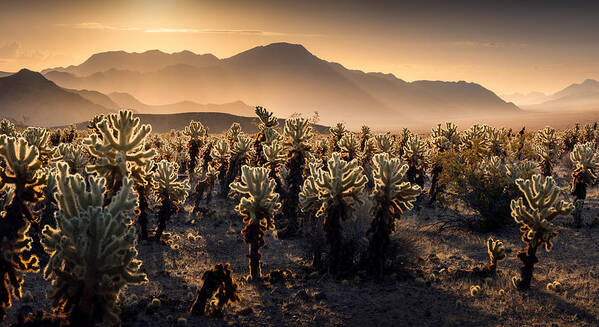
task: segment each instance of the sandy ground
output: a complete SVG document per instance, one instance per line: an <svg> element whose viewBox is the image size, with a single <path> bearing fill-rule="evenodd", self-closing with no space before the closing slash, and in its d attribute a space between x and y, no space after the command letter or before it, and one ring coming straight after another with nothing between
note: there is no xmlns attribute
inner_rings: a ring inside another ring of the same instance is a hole
<svg viewBox="0 0 599 327"><path fill-rule="evenodd" d="M514 224L492 234L475 233L458 226L440 229L438 223L446 219L459 219L462 215L446 209L424 208L407 213L399 223L392 239L399 248L392 264L397 273L378 279L336 280L327 275L312 275L306 241L302 239L280 240L270 232L262 252L263 273L276 269L289 269L295 277L282 284L255 284L242 282L247 273L247 245L240 239L241 219L233 210L234 201L218 200L211 207L219 208L214 216L201 218L192 215L190 206L167 226L169 245L146 242L138 246L143 271L148 275L149 283L125 289L123 299L135 293L141 300L136 306L122 304L122 326L175 326L177 318L186 317L189 326L478 326L599 326L599 230L588 226L578 229L571 227L569 217L559 218L557 223L563 227L550 253L539 251L540 263L536 266L532 289L527 292L516 291L511 285L511 277L518 273L519 263L514 254L523 247L518 227ZM221 318L191 316L187 313L192 303L191 296L201 284L201 277L205 270L220 262L230 262L235 278L240 284L242 301L227 309ZM491 280L472 280L456 276L456 271L486 264L488 259L485 242L489 236L505 241L507 259L500 262L498 274ZM17 302L10 310L7 323L14 322L16 310L49 309L44 293L47 282L38 274L28 274L23 288L34 294L34 303ZM599 216L599 189L591 188L584 215L588 224ZM347 223L347 230L364 230L368 221L367 209L359 210L358 222ZM564 292L557 293L546 290L546 284L556 280L563 284ZM146 306L154 298L160 299L162 304L159 310L152 312ZM560 187L567 186L567 172L563 168L558 171ZM481 293L471 297L471 285L481 285Z"/></svg>

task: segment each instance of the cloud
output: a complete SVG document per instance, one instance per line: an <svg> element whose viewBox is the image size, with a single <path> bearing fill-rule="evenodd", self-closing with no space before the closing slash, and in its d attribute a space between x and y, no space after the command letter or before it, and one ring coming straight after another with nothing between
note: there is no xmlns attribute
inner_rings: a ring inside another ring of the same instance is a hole
<svg viewBox="0 0 599 327"><path fill-rule="evenodd" d="M139 31L147 33L178 33L201 34L225 34L246 35L269 36L293 36L316 37L320 37L323 35L317 34L293 34L277 32L252 29L207 29L185 28L170 28L166 27L154 28L128 27L120 27L94 22L82 22L84 23L70 24L56 24L56 26L61 26L78 29L108 30L121 31Z"/></svg>
<svg viewBox="0 0 599 327"><path fill-rule="evenodd" d="M54 24L57 26L61 26L73 28L78 29L83 29L104 30L108 30L131 31L139 31L143 29L136 27L118 27L104 24L96 22L82 22L84 23L70 24Z"/></svg>
<svg viewBox="0 0 599 327"><path fill-rule="evenodd" d="M495 48L516 47L526 47L526 44L508 43L501 42L497 42L475 41L463 40L461 41L454 41L449 43L449 45L459 47L468 47L491 48Z"/></svg>

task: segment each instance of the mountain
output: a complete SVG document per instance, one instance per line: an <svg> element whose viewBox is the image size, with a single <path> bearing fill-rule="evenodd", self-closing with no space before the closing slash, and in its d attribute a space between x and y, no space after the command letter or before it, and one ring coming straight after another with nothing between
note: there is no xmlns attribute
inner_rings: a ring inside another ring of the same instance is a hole
<svg viewBox="0 0 599 327"><path fill-rule="evenodd" d="M599 82L592 79L587 79L581 83L574 83L563 89L549 96L547 96L545 100L525 107L528 109L537 110L590 110L599 109Z"/></svg>
<svg viewBox="0 0 599 327"><path fill-rule="evenodd" d="M65 89L66 91L77 94L89 101L110 110L115 111L123 107L115 102L108 96L96 91L84 90L77 90Z"/></svg>
<svg viewBox="0 0 599 327"><path fill-rule="evenodd" d="M499 115L519 113L519 108L513 104L505 102L492 92L475 83L428 81L406 82L391 74L367 73L357 70L349 70L340 64L319 59L300 44L274 43L269 45L256 47L228 58L222 59L207 55L209 59L193 62L184 58L196 58L189 51L187 55L155 53L152 68L143 66L131 60L132 56L141 55L122 52L115 52L96 54L81 65L55 69L45 71L45 77L64 87L74 89L91 89L107 94L115 92L127 92L144 103L160 104L179 103L183 101L191 101L197 103L230 103L238 101L252 105L262 105L272 110L281 118L296 113L311 115L315 110L319 112L321 118L328 123L344 121L354 126L362 124L404 124L420 119L449 119L466 115Z"/></svg>
<svg viewBox="0 0 599 327"><path fill-rule="evenodd" d="M529 105L541 103L548 100L549 96L544 93L540 92L531 92L526 94L520 93L505 94L500 96L503 99L509 102L515 103L517 105Z"/></svg>
<svg viewBox="0 0 599 327"><path fill-rule="evenodd" d="M196 112L192 113L166 114L135 114L136 117L139 117L142 124L151 124L153 133L165 133L171 130L183 130L192 120L201 121L203 125L207 128L210 134L222 134L226 132L231 125L236 122L240 124L244 132L249 134L253 134L259 132L257 127L259 122L256 117L244 117L218 112ZM313 125L314 131L323 134L329 132L329 126L319 125ZM82 122L75 125L79 129L87 129L87 122ZM284 126L284 120L279 118L279 127ZM67 126L58 126L62 128Z"/></svg>
<svg viewBox="0 0 599 327"><path fill-rule="evenodd" d="M15 74L13 73L0 71L0 77L4 77Z"/></svg>
<svg viewBox="0 0 599 327"><path fill-rule="evenodd" d="M0 116L26 125L49 126L61 124L69 124L87 120L97 114L104 113L111 110L90 101L81 95L74 92L63 89L45 78L42 74L25 69L16 73L0 78Z"/></svg>
<svg viewBox="0 0 599 327"><path fill-rule="evenodd" d="M200 104L189 101L184 101L176 103L164 105L148 105L143 103L128 93L118 92L114 92L107 95L113 102L117 103L119 108L123 108L130 109L136 112L147 114L176 113L203 112L218 112L247 117L255 115L254 108L240 101L222 104Z"/></svg>
<svg viewBox="0 0 599 327"><path fill-rule="evenodd" d="M97 72L102 72L113 69L122 70L131 70L141 72L149 72L159 70L165 67L178 64L184 64L196 67L212 66L218 63L218 58L210 54L202 55L195 54L189 51L184 51L168 54L158 50L151 50L141 53L129 53L122 51L113 51L94 54L82 64L77 66L71 66L64 68L59 67L44 71L42 73L49 71L60 71L82 76L90 75Z"/></svg>

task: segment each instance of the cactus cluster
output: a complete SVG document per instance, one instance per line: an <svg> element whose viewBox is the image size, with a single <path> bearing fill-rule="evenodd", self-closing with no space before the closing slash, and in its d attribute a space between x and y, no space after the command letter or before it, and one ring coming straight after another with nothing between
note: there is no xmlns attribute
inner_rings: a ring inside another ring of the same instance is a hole
<svg viewBox="0 0 599 327"><path fill-rule="evenodd" d="M178 205L184 202L187 197L190 187L188 180L179 181L178 174L179 167L176 163L163 160L156 164L156 167L152 177L153 185L153 194L158 205L158 224L155 235L155 240L160 241L162 234L166 228L167 221L172 217L178 214L179 210Z"/></svg>
<svg viewBox="0 0 599 327"><path fill-rule="evenodd" d="M554 165L560 153L559 140L557 133L555 129L550 127L545 127L545 128L537 132L535 141L534 150L540 159L539 165L541 172L544 176L551 176Z"/></svg>
<svg viewBox="0 0 599 327"><path fill-rule="evenodd" d="M119 310L116 302L118 294L125 285L142 283L147 280L145 274L138 272L141 262L135 258L137 254L135 230L130 228L132 221L129 216L138 202L133 190L133 181L125 177L121 188L106 206L106 183L103 177L89 176L86 182L80 174L70 175L67 163L58 163L57 190L56 197L59 208L56 217L56 228L46 226L43 231L43 246L50 255L50 259L44 270L44 278L51 279L52 283L48 289L48 296L55 311L62 316L66 316L71 325L86 325L98 323L108 326L120 326Z"/></svg>

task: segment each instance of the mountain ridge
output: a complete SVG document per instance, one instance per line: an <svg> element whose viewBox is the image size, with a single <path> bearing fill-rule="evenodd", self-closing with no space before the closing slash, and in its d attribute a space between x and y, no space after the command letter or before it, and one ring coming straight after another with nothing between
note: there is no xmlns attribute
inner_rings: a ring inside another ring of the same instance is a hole
<svg viewBox="0 0 599 327"><path fill-rule="evenodd" d="M302 45L280 42L249 49L233 56L217 60L216 64L204 65L207 61L197 65L177 61L171 58L168 63L157 65L154 70L140 72L124 64L116 64L110 69L83 76L77 75L72 68L70 75L66 75L64 69L46 70L44 75L65 88L92 89L107 94L114 92L126 92L146 103L157 105L185 101L201 103L230 103L236 101L267 107L282 118L295 113L307 114L318 111L323 119L329 123L342 117L351 125L395 121L408 122L416 118L415 114L429 114L436 119L448 119L465 115L519 113L520 108L504 101L491 91L476 83L429 81L407 82L391 74L351 70L338 63L326 61L315 56ZM165 56L161 51L157 56Z"/></svg>

